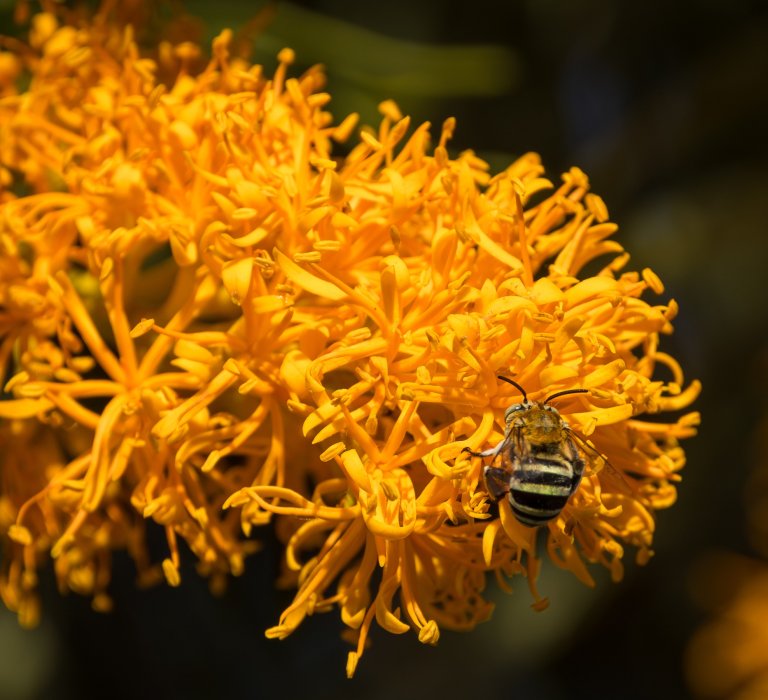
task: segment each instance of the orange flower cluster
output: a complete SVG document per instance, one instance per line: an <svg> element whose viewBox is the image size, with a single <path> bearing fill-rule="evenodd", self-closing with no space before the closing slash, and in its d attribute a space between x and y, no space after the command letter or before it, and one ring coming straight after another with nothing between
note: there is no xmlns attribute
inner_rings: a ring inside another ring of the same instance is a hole
<svg viewBox="0 0 768 700"><path fill-rule="evenodd" d="M229 53L229 31L215 39L210 64L194 76L187 64L200 50L188 43L157 52L175 63L175 79L167 85L157 82L158 62L141 57L131 33L103 19L73 27L43 13L34 18L28 51L0 54L0 361L6 395L0 403L0 530L3 550L0 595L27 625L37 621L36 570L51 556L61 588L93 596L94 607L107 610L111 551L127 549L144 580L180 584L178 540L183 538L217 588L257 547L251 531L273 521L285 543L285 577L299 591L267 636L285 638L310 614L338 607L356 645L346 668L352 676L373 620L394 634L414 629L422 642L436 644L441 627L469 629L492 612L483 592L489 572L505 587L515 574L526 575L538 605L536 531L516 521L505 499L495 509L481 480L482 464L461 449L481 450L503 438L505 408L520 398L495 375L514 377L534 399L569 387L589 389L558 404L572 427L609 461L590 456L581 486L547 530L547 556L591 585L586 562L601 563L619 580L627 544L644 563L651 554L655 510L673 504L684 454L677 441L695 433L695 412L667 422L638 416L685 408L699 392L697 381L685 387L678 362L657 348L677 309L676 304L650 305L640 295L664 291L653 271L624 272L629 257L611 237L616 229L583 172L574 168L553 188L535 154L525 155L495 177L472 151L450 157L451 118L432 146L428 123L414 128L393 102L382 102L379 129L363 128L345 157L334 157L331 144L351 138L357 116L334 122L320 67L288 78L293 52L282 50L274 77ZM158 566L145 551L145 527L164 528L169 554ZM32 78L23 93L13 87L23 61ZM671 379L655 379L658 364Z"/></svg>

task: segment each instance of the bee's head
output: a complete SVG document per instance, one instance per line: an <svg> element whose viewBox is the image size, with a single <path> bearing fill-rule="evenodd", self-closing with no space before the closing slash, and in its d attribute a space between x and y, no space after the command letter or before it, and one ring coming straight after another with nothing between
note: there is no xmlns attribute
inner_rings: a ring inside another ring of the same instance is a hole
<svg viewBox="0 0 768 700"><path fill-rule="evenodd" d="M525 433L527 439L534 443L542 443L555 442L562 439L565 423L556 408L538 403L531 406L525 415L524 420L521 426Z"/></svg>
<svg viewBox="0 0 768 700"><path fill-rule="evenodd" d="M503 376L498 376L498 378L510 384L519 390L523 396L523 401L509 406L505 412L505 422L508 427L515 427L525 431L526 438L534 442L542 443L560 440L564 430L568 430L568 426L559 413L549 402L566 395L580 393L588 393L588 389L570 389L557 392L546 397L543 402L530 401L523 387L513 380Z"/></svg>

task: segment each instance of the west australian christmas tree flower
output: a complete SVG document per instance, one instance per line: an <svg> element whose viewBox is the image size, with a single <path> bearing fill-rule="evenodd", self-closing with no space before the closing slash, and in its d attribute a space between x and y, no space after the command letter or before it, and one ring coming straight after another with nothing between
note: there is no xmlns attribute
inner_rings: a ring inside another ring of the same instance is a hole
<svg viewBox="0 0 768 700"><path fill-rule="evenodd" d="M436 644L441 628L469 629L492 613L483 591L490 573L505 587L525 575L538 608L547 605L535 588L540 559L534 530L516 521L505 498L495 507L482 482L482 463L461 450L483 450L504 437L504 409L521 398L496 375L512 376L534 400L571 387L588 389L557 404L573 429L593 446L581 486L546 531L546 555L591 586L590 563L603 564L619 580L627 546L642 564L651 557L655 511L673 504L685 457L678 441L695 432L695 412L662 421L657 414L686 408L698 394L698 382L685 384L679 363L658 348L678 309L674 302L650 303L645 297L663 295L663 285L652 270L626 271L629 257L612 237L617 229L584 173L574 167L552 185L535 153L524 155L496 176L472 151L449 155L452 118L432 137L429 123L414 127L391 101L381 103L382 123L356 131L356 115L334 120L319 66L290 78L293 52L283 49L274 75L231 54L229 31L215 39L209 64L196 74L188 66L202 52L190 43L162 47L154 61L140 55L129 28L119 28L104 18L73 27L46 13L35 17L28 50L0 56L0 367L3 377L0 528L3 534L2 598L29 625L39 617L35 589L37 567L52 556L60 587L93 596L95 608L107 609L111 551L126 548L144 580L180 584L178 539L184 539L218 587L257 547L257 529L273 522L285 544L285 582L297 586L296 596L267 636L284 638L312 613L338 608L355 644L346 668L352 676L374 620L393 634L414 630L423 643ZM169 551L163 562L151 562L144 543L145 527L163 527ZM24 65L32 78L23 93L15 90L16 67ZM336 155L333 143L352 140L346 156ZM157 81L159 68L176 76L168 84Z"/></svg>

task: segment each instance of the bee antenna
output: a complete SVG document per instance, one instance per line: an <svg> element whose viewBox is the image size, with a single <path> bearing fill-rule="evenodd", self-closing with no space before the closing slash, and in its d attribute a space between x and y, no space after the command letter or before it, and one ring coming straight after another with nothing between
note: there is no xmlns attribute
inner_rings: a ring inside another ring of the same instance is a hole
<svg viewBox="0 0 768 700"><path fill-rule="evenodd" d="M565 395L580 393L589 393L589 389L570 389L557 392L547 397L543 402L543 404L546 404L552 400L559 398Z"/></svg>
<svg viewBox="0 0 768 700"><path fill-rule="evenodd" d="M501 375L497 375L497 378L513 386L519 390L522 394L524 401L526 402L528 401L526 392L522 386L513 380L507 377Z"/></svg>

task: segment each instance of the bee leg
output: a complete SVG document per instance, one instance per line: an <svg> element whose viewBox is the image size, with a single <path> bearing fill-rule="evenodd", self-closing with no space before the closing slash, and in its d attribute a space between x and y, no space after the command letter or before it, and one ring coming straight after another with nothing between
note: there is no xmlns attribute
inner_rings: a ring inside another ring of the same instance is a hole
<svg viewBox="0 0 768 700"><path fill-rule="evenodd" d="M498 501L509 492L510 488L509 483L510 473L507 469L486 466L483 471L483 475L486 489L491 497Z"/></svg>
<svg viewBox="0 0 768 700"><path fill-rule="evenodd" d="M475 457L487 457L492 456L494 457L498 455L505 441L501 440L495 447L479 452L475 452L468 447L464 447L461 452L466 452Z"/></svg>

